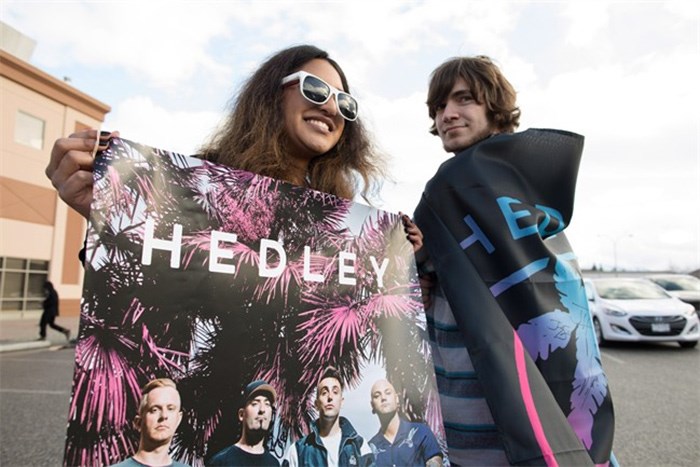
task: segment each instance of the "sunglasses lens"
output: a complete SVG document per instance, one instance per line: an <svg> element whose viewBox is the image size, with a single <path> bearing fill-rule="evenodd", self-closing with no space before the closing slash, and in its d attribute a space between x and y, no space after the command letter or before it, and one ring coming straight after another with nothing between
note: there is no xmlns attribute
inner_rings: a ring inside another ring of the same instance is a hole
<svg viewBox="0 0 700 467"><path fill-rule="evenodd" d="M337 95L338 105L339 109L344 118L351 121L356 120L358 112L358 108L357 101L353 97L348 94L344 93L340 93Z"/></svg>
<svg viewBox="0 0 700 467"><path fill-rule="evenodd" d="M300 89L305 98L314 103L320 105L325 104L329 99L333 91L328 84L316 77L311 75L307 75L301 80ZM341 91L336 94L338 108L342 116L349 121L353 121L357 119L358 109L357 101L350 95Z"/></svg>
<svg viewBox="0 0 700 467"><path fill-rule="evenodd" d="M322 81L312 76L306 76L303 81L301 89L305 97L316 104L322 104L326 102L330 95L330 88Z"/></svg>

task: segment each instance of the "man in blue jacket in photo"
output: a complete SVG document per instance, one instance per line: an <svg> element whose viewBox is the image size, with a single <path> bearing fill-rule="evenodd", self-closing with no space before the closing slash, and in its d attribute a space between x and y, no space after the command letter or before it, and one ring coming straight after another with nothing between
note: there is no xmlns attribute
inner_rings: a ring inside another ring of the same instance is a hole
<svg viewBox="0 0 700 467"><path fill-rule="evenodd" d="M319 417L311 426L311 432L292 445L284 456L283 466L295 467L300 466L326 466L330 467L359 466L369 466L374 464L374 457L368 445L346 418L339 416L344 401L343 392L343 383L338 370L333 367L327 367L324 371L317 386L316 407L319 412Z"/></svg>

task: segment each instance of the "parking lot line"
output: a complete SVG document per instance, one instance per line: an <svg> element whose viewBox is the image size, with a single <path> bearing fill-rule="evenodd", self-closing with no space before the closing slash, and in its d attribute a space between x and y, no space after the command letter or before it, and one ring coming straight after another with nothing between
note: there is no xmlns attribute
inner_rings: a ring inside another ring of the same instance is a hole
<svg viewBox="0 0 700 467"><path fill-rule="evenodd" d="M614 357L606 353L602 352L600 352L602 356L619 364L623 364L627 363L623 360L616 357Z"/></svg>

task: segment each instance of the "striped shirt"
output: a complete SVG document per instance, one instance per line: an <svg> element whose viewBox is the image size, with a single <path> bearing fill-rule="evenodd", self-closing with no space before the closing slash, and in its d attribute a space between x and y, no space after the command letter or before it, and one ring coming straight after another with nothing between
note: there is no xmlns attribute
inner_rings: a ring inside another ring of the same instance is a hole
<svg viewBox="0 0 700 467"><path fill-rule="evenodd" d="M501 440L486 401L481 385L478 380L465 344L463 335L459 330L452 311L439 286L435 286L432 298L433 305L426 311L430 339L444 424L447 438L449 460L452 465L477 466L509 465Z"/></svg>

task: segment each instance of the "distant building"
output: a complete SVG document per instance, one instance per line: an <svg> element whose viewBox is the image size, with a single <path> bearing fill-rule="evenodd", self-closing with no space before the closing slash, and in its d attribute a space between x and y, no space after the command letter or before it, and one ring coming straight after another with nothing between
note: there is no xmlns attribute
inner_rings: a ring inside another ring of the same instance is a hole
<svg viewBox="0 0 700 467"><path fill-rule="evenodd" d="M62 202L44 173L53 143L56 139L87 127L99 128L110 107L27 63L35 43L5 24L0 22L1 39L0 46L0 312L0 318L37 318L43 299L43 282L48 279L53 282L60 296L60 312L62 316L78 316L83 282L83 270L78 259L78 252L82 248L86 226L84 219Z"/></svg>

